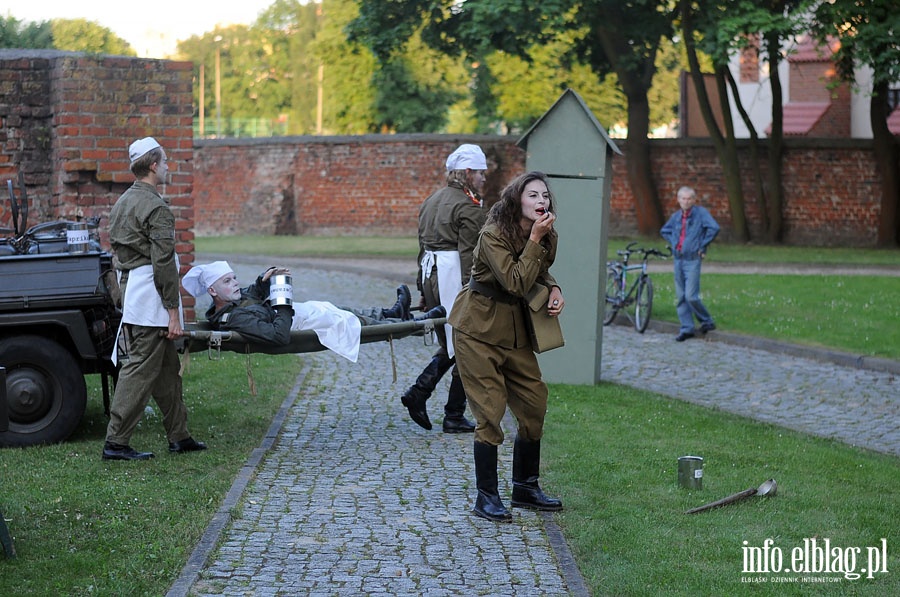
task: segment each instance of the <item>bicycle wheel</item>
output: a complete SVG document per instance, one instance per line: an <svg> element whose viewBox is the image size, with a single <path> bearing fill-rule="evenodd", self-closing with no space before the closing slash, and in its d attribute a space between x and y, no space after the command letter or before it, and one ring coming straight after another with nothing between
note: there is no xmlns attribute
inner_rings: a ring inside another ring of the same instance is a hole
<svg viewBox="0 0 900 597"><path fill-rule="evenodd" d="M635 313L634 322L636 330L640 333L644 332L648 326L651 316L653 296L653 287L651 278L645 275L640 281L637 290L635 305Z"/></svg>
<svg viewBox="0 0 900 597"><path fill-rule="evenodd" d="M615 269L611 267L607 269L606 286L605 311L602 325L606 326L612 323L618 313L621 303L619 295L619 288L621 284L621 277L619 272Z"/></svg>

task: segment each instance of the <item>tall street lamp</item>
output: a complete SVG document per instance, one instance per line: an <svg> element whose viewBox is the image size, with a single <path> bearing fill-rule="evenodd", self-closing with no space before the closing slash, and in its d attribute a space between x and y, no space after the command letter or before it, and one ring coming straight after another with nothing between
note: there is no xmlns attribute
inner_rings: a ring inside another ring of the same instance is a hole
<svg viewBox="0 0 900 597"><path fill-rule="evenodd" d="M219 43L223 39L221 35L218 35L213 38L216 43L215 66L215 92L216 114L216 137L222 137L221 106L221 81L220 58L220 47Z"/></svg>

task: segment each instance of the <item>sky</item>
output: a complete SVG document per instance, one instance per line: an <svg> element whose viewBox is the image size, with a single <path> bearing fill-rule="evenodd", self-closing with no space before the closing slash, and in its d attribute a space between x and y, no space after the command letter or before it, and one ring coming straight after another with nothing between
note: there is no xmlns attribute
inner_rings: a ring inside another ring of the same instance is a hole
<svg viewBox="0 0 900 597"><path fill-rule="evenodd" d="M216 25L252 24L261 12L273 4L275 0L149 0L128 2L123 0L0 0L0 15L7 17L11 16L22 21L44 21L56 18L82 18L99 23L127 41L141 58L161 58L174 53L177 41L212 31Z"/></svg>

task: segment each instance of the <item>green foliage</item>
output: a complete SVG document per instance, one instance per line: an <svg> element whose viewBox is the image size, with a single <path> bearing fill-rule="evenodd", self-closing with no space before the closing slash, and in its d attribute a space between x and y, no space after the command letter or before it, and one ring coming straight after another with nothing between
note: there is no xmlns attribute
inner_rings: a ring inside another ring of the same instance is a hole
<svg viewBox="0 0 900 597"><path fill-rule="evenodd" d="M445 123L449 105L455 103L457 95L448 90L431 88L421 85L416 81L407 65L402 60L394 60L381 66L372 81L376 90L375 109L379 115L377 123L381 129L399 133L414 132L436 132L441 130Z"/></svg>
<svg viewBox="0 0 900 597"><path fill-rule="evenodd" d="M662 39L659 46L659 50L656 57L656 70L651 87L648 91L648 99L650 107L650 123L651 129L678 124L681 87L680 76L682 72L688 69L687 60L681 44L677 44L668 39ZM624 115L620 120L615 122L625 122ZM601 121L604 125L607 121Z"/></svg>
<svg viewBox="0 0 900 597"><path fill-rule="evenodd" d="M323 22L322 29L312 47L312 51L323 66L323 134L358 134L379 132L375 107L375 90L371 83L376 69L376 64L373 55L357 44L347 41L344 31L345 26L359 13L355 0L331 0L326 7L326 17Z"/></svg>
<svg viewBox="0 0 900 597"><path fill-rule="evenodd" d="M84 19L55 19L39 22L23 22L11 16L7 17L0 16L0 48L53 49L94 54L103 54L135 56L135 52L126 41L116 35L109 29L95 22Z"/></svg>
<svg viewBox="0 0 900 597"><path fill-rule="evenodd" d="M136 53L126 41L116 35L109 29L95 22L84 19L52 19L51 25L54 47L61 50L84 52L92 54L104 54L130 56L136 56Z"/></svg>
<svg viewBox="0 0 900 597"><path fill-rule="evenodd" d="M834 0L830 2L822 2L817 5L813 22L814 30L820 39L837 38L841 43L836 55L840 77L846 81L853 81L856 66L861 63L873 68L873 82L877 83L895 84L900 78L900 43L897 38L900 33L900 13L894 0Z"/></svg>
<svg viewBox="0 0 900 597"><path fill-rule="evenodd" d="M627 12L618 1L577 3L566 0L536 3L520 0L470 0L463 4L437 1L398 0L390 2L362 0L359 15L347 27L350 39L366 44L383 64L388 64L396 54L408 51L407 42L420 34L423 42L438 51L465 59L472 66L472 75L467 84L472 100L456 106L461 124L481 132L522 131L533 123L568 86L576 89L607 125L624 122L626 112L626 96L620 84L622 72L633 72L638 86L649 88L652 77L656 46L667 26L668 15L652 3L629 3ZM655 98L673 103L661 105L654 124L669 124L677 105L677 96L670 93ZM636 53L640 58L608 54L614 47L617 52ZM621 76L607 78L614 71Z"/></svg>
<svg viewBox="0 0 900 597"><path fill-rule="evenodd" d="M4 17L0 14L0 47L5 48L42 49L53 47L53 36L50 23L46 21L25 23L11 16Z"/></svg>
<svg viewBox="0 0 900 597"><path fill-rule="evenodd" d="M272 121L287 121L286 131L302 134L314 132L315 122L317 63L312 59L309 47L313 41L318 24L317 5L301 4L295 0L278 0L260 15L253 26L237 25L217 28L200 36L195 36L178 43L178 58L192 61L196 65L198 81L194 88L195 102L199 107L201 87L208 130L216 131L218 113L228 122L232 117L268 119ZM220 85L220 102L216 101L216 79ZM235 130L223 127L222 135L234 134ZM200 83L201 65L203 76ZM216 69L217 54L219 65Z"/></svg>
<svg viewBox="0 0 900 597"><path fill-rule="evenodd" d="M497 116L512 132L522 133L536 121L559 97L566 88L573 88L579 93L604 126L609 128L626 120L626 100L618 86L616 75L610 75L604 82L598 82L597 75L584 64L566 62L565 55L572 47L562 40L556 40L545 45L530 48L527 59L497 51L488 57L487 62L495 79L493 88L497 98Z"/></svg>

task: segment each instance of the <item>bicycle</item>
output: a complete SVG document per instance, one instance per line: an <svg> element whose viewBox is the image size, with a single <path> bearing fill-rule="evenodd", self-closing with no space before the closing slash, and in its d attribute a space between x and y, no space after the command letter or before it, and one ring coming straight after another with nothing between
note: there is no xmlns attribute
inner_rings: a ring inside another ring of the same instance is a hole
<svg viewBox="0 0 900 597"><path fill-rule="evenodd" d="M653 284L647 269L648 261L651 257L668 258L671 254L671 247L668 247L668 254L654 248L635 248L636 241L628 244L624 250L618 250L617 254L621 257L621 261L611 261L607 263L606 304L603 322L604 326L610 325L620 311L624 313L632 320L637 331L642 334L649 325L652 310L653 292ZM641 265L629 265L630 255L638 253L642 255ZM629 271L641 271L629 288L627 279ZM634 304L634 313L633 318L626 309Z"/></svg>

